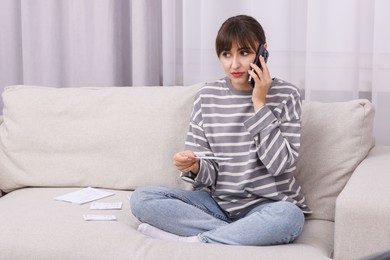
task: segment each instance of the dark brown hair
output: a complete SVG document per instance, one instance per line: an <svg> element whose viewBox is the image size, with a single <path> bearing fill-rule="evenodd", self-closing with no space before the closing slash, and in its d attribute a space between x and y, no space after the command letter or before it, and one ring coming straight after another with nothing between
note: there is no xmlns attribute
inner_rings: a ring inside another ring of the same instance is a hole
<svg viewBox="0 0 390 260"><path fill-rule="evenodd" d="M225 21L222 25L218 32L215 43L215 45L218 58L223 51L230 51L232 46L233 42L236 42L240 48L245 48L256 51L257 47L261 44L265 44L266 40L265 34L263 29L259 22L251 16L243 15L239 15L230 18Z"/></svg>

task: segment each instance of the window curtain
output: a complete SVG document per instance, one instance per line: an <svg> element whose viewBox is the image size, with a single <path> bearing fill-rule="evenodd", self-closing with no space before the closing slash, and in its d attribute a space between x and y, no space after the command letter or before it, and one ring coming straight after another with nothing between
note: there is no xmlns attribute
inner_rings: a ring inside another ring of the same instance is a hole
<svg viewBox="0 0 390 260"><path fill-rule="evenodd" d="M257 0L85 0L0 0L0 92L7 85L19 84L42 85L57 87L102 86L159 86L188 85L222 78L224 74L214 49L215 36L220 26L228 17L240 14L247 14L256 18L265 29L270 57L268 63L272 76L284 79L300 87L306 100L328 102L342 101L360 98L366 98L372 101L376 107L375 134L377 144L390 144L390 101L390 16L386 13L390 8L390 0L285 0L279 1Z"/></svg>

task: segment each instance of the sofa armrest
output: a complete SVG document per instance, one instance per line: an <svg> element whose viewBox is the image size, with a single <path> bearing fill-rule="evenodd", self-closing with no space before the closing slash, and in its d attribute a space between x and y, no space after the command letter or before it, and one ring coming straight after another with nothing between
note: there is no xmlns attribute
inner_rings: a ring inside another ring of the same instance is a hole
<svg viewBox="0 0 390 260"><path fill-rule="evenodd" d="M350 179L337 199L336 203L335 226L335 234L334 255L335 259L358 259L365 256L385 250L390 248L390 146L376 146L370 151L368 155L355 170Z"/></svg>
<svg viewBox="0 0 390 260"><path fill-rule="evenodd" d="M3 117L1 114L0 116L0 123L1 125L3 121ZM1 189L0 192L0 197L2 197L3 193Z"/></svg>

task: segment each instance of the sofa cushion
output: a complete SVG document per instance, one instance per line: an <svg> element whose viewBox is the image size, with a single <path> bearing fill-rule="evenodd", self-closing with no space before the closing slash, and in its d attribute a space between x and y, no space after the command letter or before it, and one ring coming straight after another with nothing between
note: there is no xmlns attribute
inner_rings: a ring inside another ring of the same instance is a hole
<svg viewBox="0 0 390 260"><path fill-rule="evenodd" d="M107 87L57 88L30 86L17 86L7 87L2 95L4 103L3 116L4 121L0 127L0 189L7 192L26 186L87 186L117 189L130 189L149 184L159 184L177 187L185 187L172 163L173 154L183 149L194 95L198 91L199 85L188 87Z"/></svg>
<svg viewBox="0 0 390 260"><path fill-rule="evenodd" d="M311 102L304 102L302 112L302 125L300 153L297 164L297 179L301 185L306 196L307 203L313 212L309 218L315 219L334 220L335 210L335 200L349 179L352 173L357 166L367 155L369 151L373 146L373 126L374 110L372 104L367 100L352 100L354 101L329 103Z"/></svg>
<svg viewBox="0 0 390 260"><path fill-rule="evenodd" d="M143 235L135 230L140 223L130 212L128 197L132 192L111 190L115 195L99 200L103 202L123 202L123 210L89 210L90 203L79 205L54 200L53 198L80 189L78 188L25 188L11 192L0 199L0 245L1 259L102 259L161 260L184 259L188 260L211 259L222 259L226 260L241 259L251 260L264 259L296 260L309 259L327 259L331 249L327 245L332 244L334 224L324 221L315 221L306 225L302 234L296 242L288 245L260 247L252 246L234 246L170 242L151 238ZM83 221L82 214L112 214L117 217L117 221Z"/></svg>

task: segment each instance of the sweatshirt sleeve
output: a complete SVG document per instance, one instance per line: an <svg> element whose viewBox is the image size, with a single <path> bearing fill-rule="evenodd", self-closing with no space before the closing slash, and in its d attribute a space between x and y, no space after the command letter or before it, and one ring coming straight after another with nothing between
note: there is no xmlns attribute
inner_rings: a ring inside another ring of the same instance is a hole
<svg viewBox="0 0 390 260"><path fill-rule="evenodd" d="M253 116L243 123L255 141L258 156L265 166L271 175L275 176L295 170L295 163L299 154L301 123L301 96L297 88L285 98L278 106L271 110L270 106L265 106L257 111Z"/></svg>
<svg viewBox="0 0 390 260"><path fill-rule="evenodd" d="M213 155L208 141L203 129L203 124L201 106L201 98L199 94L194 102L193 110L192 110L190 123L185 144L185 149L193 151L195 155L211 156ZM187 173L183 172L181 174L182 179L193 184L194 188L210 187L215 184L218 170L218 163L214 160L204 159L200 159L200 166L198 174L196 175L190 172Z"/></svg>

